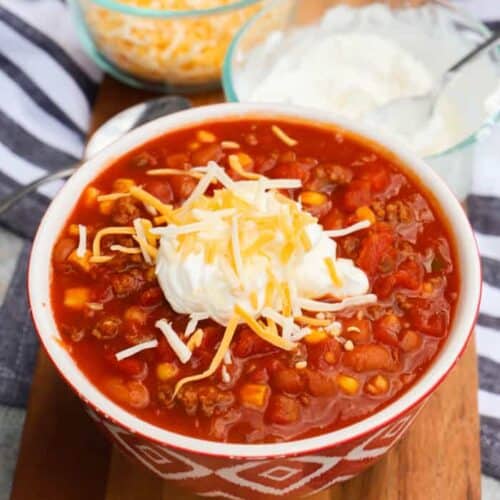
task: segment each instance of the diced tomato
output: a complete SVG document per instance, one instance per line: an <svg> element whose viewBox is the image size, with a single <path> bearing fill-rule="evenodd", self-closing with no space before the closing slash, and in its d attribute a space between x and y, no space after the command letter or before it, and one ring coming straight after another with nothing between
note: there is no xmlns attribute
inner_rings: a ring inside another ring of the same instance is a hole
<svg viewBox="0 0 500 500"><path fill-rule="evenodd" d="M393 274L391 275L377 278L373 286L373 290L379 299L384 299L390 296L396 283L396 280Z"/></svg>
<svg viewBox="0 0 500 500"><path fill-rule="evenodd" d="M344 209L349 212L354 212L358 207L369 205L372 199L371 186L370 181L359 179L355 179L348 185L344 192L342 203Z"/></svg>
<svg viewBox="0 0 500 500"><path fill-rule="evenodd" d="M273 178L291 178L300 179L304 185L309 178L309 173L308 168L304 165L300 163L296 162L290 163L282 163L271 169L266 172L266 176Z"/></svg>
<svg viewBox="0 0 500 500"><path fill-rule="evenodd" d="M139 359L133 357L124 359L120 361L117 360L114 353L107 353L105 356L109 364L118 370L125 375L136 377L140 375L145 375L147 368L146 363Z"/></svg>
<svg viewBox="0 0 500 500"><path fill-rule="evenodd" d="M394 274L395 279L395 283L400 286L412 290L418 290L422 284L423 274L423 269L421 265L414 260L406 260L400 265L398 271Z"/></svg>
<svg viewBox="0 0 500 500"><path fill-rule="evenodd" d="M339 229L344 227L345 215L337 208L332 208L327 214L322 217L320 221L324 228L328 230L335 229Z"/></svg>
<svg viewBox="0 0 500 500"><path fill-rule="evenodd" d="M366 165L363 169L360 178L369 181L372 191L377 192L382 191L388 187L390 181L390 177L389 172L385 167L378 164L371 165Z"/></svg>
<svg viewBox="0 0 500 500"><path fill-rule="evenodd" d="M380 261L386 254L394 252L393 245L394 238L392 233L388 231L382 231L380 232L373 232L366 237L363 241L360 253L357 261L357 265L370 275L374 275L378 268Z"/></svg>
<svg viewBox="0 0 500 500"><path fill-rule="evenodd" d="M447 311L444 309L440 310L439 303L432 303L431 301L421 300L417 300L413 302L413 307L409 310L410 320L413 327L425 334L436 337L440 337L446 334L447 328Z"/></svg>

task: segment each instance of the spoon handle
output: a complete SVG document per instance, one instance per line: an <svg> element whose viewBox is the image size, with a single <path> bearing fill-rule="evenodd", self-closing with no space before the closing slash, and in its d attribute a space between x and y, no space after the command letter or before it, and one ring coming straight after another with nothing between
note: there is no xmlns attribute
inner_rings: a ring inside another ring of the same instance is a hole
<svg viewBox="0 0 500 500"><path fill-rule="evenodd" d="M45 175L41 177L17 190L8 196L0 200L0 215L7 211L14 204L26 195L35 190L40 186L46 183L54 180L68 177L72 175L80 165L80 162L70 167Z"/></svg>
<svg viewBox="0 0 500 500"><path fill-rule="evenodd" d="M495 33L478 46L471 52L461 59L456 63L446 72L446 76L449 77L451 76L464 66L481 54L491 48L495 44L499 43L500 37L500 32Z"/></svg>

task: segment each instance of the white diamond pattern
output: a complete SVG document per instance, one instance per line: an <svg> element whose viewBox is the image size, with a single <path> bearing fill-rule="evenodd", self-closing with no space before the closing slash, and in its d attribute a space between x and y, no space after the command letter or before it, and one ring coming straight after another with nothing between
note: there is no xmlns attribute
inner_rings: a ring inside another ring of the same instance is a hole
<svg viewBox="0 0 500 500"><path fill-rule="evenodd" d="M283 481L287 480L300 471L300 469L296 469L284 466L278 466L259 474L259 476L276 481Z"/></svg>

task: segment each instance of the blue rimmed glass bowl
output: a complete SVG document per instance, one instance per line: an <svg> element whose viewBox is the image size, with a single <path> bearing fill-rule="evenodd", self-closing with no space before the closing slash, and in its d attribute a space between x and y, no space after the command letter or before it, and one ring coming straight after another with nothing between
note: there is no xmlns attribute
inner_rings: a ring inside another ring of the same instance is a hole
<svg viewBox="0 0 500 500"><path fill-rule="evenodd" d="M253 95L255 89L275 67L281 67L289 49L303 30L308 30L312 38L322 36L325 31L339 33L360 32L378 34L402 44L433 73L436 77L463 55L491 34L486 26L447 0L274 0L243 27L234 38L226 55L223 70L223 87L227 100L248 102L261 99ZM457 79L449 89L449 95L464 126L463 134L454 144L426 156L426 160L447 182L458 197L463 200L470 191L476 146L483 137L487 136L493 125L500 121L500 50L485 55L478 61L464 69L464 75ZM444 57L440 52L442 48L435 40L443 27L461 42L463 51ZM352 11L343 19L329 17L333 24L325 24L325 18L332 15L332 9L340 7ZM409 44L410 33L418 32L423 44ZM496 92L496 98L490 100L490 106L485 106L488 97ZM391 15L381 15L381 9L390 9ZM306 99L293 103L310 106ZM369 46L366 54L371 54Z"/></svg>
<svg viewBox="0 0 500 500"><path fill-rule="evenodd" d="M197 2L198 6L206 4L207 8L199 9L189 8L190 0L179 0L175 3L162 0L70 0L80 39L85 49L101 68L126 84L155 91L192 93L210 90L219 87L224 54L234 35L242 25L260 9L264 0L230 0ZM165 5L175 5L177 10L165 10Z"/></svg>

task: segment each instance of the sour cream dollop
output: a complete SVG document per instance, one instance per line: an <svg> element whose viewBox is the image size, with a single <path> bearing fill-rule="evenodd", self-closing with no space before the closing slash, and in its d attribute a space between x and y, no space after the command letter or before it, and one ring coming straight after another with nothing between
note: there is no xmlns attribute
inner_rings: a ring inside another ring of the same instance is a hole
<svg viewBox="0 0 500 500"><path fill-rule="evenodd" d="M288 290L292 309L299 314L298 299L317 299L327 296L342 299L366 294L369 288L368 276L350 260L336 257L337 243L326 234L322 226L298 204L265 187L265 181L235 181L230 194L226 188L215 192L213 197L222 200L236 200L234 206L228 205L216 210L191 209L192 218L197 220L192 225L196 243L186 241L183 226L170 224L162 234L156 264L157 278L165 296L174 310L182 314L198 314L207 316L225 326L234 314L235 306L239 305L255 317L259 317L265 307L280 311L284 309L283 286ZM307 249L301 244L296 232L304 230L310 243ZM338 279L333 283L325 258L332 260ZM288 260L282 257L285 247L289 252ZM266 221L274 225L272 230L268 229ZM210 258L215 244L217 251Z"/></svg>

